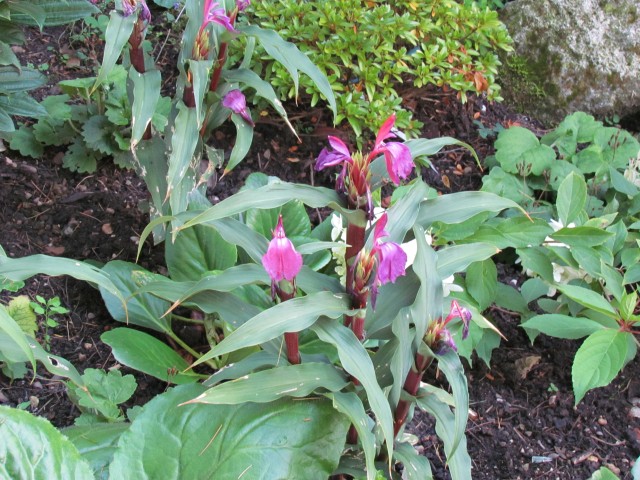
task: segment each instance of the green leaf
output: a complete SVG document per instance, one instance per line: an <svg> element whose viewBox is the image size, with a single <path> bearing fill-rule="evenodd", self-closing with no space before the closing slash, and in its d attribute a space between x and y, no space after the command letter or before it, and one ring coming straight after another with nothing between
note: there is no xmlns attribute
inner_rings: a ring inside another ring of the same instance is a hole
<svg viewBox="0 0 640 480"><path fill-rule="evenodd" d="M193 89L193 93L196 113L197 125L198 131L202 127L203 117L203 105L206 93L208 92L211 81L211 72L213 65L213 60L199 60L189 59L189 71L191 78Z"/></svg>
<svg viewBox="0 0 640 480"><path fill-rule="evenodd" d="M63 429L62 432L75 446L83 459L89 464L93 471L96 478L103 480L108 480L108 468L113 458L119 438L129 427L128 423L121 422L119 423L105 423L82 426L74 426Z"/></svg>
<svg viewBox="0 0 640 480"><path fill-rule="evenodd" d="M178 406L202 393L204 389L198 385L183 385L156 397L146 405L127 431L121 437L109 472L111 478L177 478L192 479L209 478L255 480L266 478L275 479L327 479L337 465L343 448L349 423L345 416L334 411L330 401L321 399L305 400L285 399L267 404L217 405L194 404Z"/></svg>
<svg viewBox="0 0 640 480"><path fill-rule="evenodd" d="M249 124L239 115L235 113L231 113L231 118L236 128L236 137L234 145L227 164L224 170L224 174L228 173L234 168L245 158L251 147L253 139L254 128Z"/></svg>
<svg viewBox="0 0 640 480"><path fill-rule="evenodd" d="M365 455L366 468L367 474L367 480L376 480L375 453L376 440L372 431L373 423L371 419L366 413L362 402L356 394L352 392L335 392L324 395L333 401L333 407L338 411L346 415L358 433L358 439L361 445Z"/></svg>
<svg viewBox="0 0 640 480"><path fill-rule="evenodd" d="M13 319L24 333L34 338L38 327L36 320L36 315L31 307L29 298L25 295L21 295L11 299L5 308L7 312Z"/></svg>
<svg viewBox="0 0 640 480"><path fill-rule="evenodd" d="M406 480L432 480L433 478L429 459L424 456L419 454L413 446L407 443L396 443L394 453L395 459L402 463L404 468L403 472L403 476L406 475Z"/></svg>
<svg viewBox="0 0 640 480"><path fill-rule="evenodd" d="M572 379L576 405L580 402L588 390L607 385L615 378L622 368L627 354L629 333L610 329L596 331L586 339L577 351L572 368Z"/></svg>
<svg viewBox="0 0 640 480"><path fill-rule="evenodd" d="M533 317L521 324L521 327L537 330L547 335L558 338L573 339L579 339L601 330L605 328L602 324L593 320L583 317L575 317L559 314L541 314Z"/></svg>
<svg viewBox="0 0 640 480"><path fill-rule="evenodd" d="M571 285L558 285L555 287L572 300L583 306L604 314L610 317L615 318L617 314L616 310L611 305L607 300L597 293L587 288Z"/></svg>
<svg viewBox="0 0 640 480"><path fill-rule="evenodd" d="M116 405L126 402L133 394L137 387L137 383L133 375L123 375L119 370L112 370L108 372L97 369L89 368L84 371L82 377L86 386L82 388L76 387L73 392L80 406L91 411L95 410L109 421L117 421L124 420L120 410Z"/></svg>
<svg viewBox="0 0 640 480"><path fill-rule="evenodd" d="M306 74L316 85L318 89L327 100L335 118L337 111L336 103L332 88L326 77L310 59L293 44L282 39L275 31L271 30L262 29L254 25L240 26L239 30L248 35L256 37L260 43L271 57L282 64L288 71L294 83L294 87L297 95L299 81L298 70Z"/></svg>
<svg viewBox="0 0 640 480"><path fill-rule="evenodd" d="M84 123L82 130L82 135L86 143L87 147L107 155L112 155L120 150L115 140L112 130L113 126L105 115L94 115L89 120Z"/></svg>
<svg viewBox="0 0 640 480"><path fill-rule="evenodd" d="M492 245L485 243L469 243L471 244L457 245L445 247L437 251L437 267L438 275L443 278L447 278L455 273L464 271L471 263L485 260L494 255L499 253L499 249Z"/></svg>
<svg viewBox="0 0 640 480"><path fill-rule="evenodd" d="M96 284L113 295L124 305L124 298L114 283L98 268L92 265L80 261L63 258L59 258L42 255L34 255L15 259L4 256L0 256L0 275L6 276L10 280L18 281L26 279L38 274L43 274L51 276L68 275L74 278Z"/></svg>
<svg viewBox="0 0 640 480"><path fill-rule="evenodd" d="M500 164L504 171L522 176L532 175L541 175L544 171L549 169L556 157L555 151L551 147L541 144L535 135L527 129L522 127L513 127L504 130L500 133L495 143L496 151L496 159Z"/></svg>
<svg viewBox="0 0 640 480"><path fill-rule="evenodd" d="M34 353L30 350L30 345L23 331L13 318L9 314L4 306L0 304L0 352L2 352L3 358L12 363L16 363L30 361L34 372L36 368Z"/></svg>
<svg viewBox="0 0 640 480"><path fill-rule="evenodd" d="M137 72L132 66L129 70L129 78L133 85L133 103L131 107L132 130L131 135L131 142L132 146L136 146L141 139L155 112L156 106L161 96L160 92L161 82L161 75L159 70L150 70L143 73Z"/></svg>
<svg viewBox="0 0 640 480"><path fill-rule="evenodd" d="M99 13L99 9L96 6L85 0L65 0L62 2L58 0L30 0L30 4L36 7L43 12L43 17L42 26L52 26L68 24L85 18L93 14ZM41 23L28 14L12 14L12 21L26 25L39 26Z"/></svg>
<svg viewBox="0 0 640 480"><path fill-rule="evenodd" d="M612 232L608 232L599 228L586 226L581 226L573 228L563 228L555 232L550 235L553 240L571 246L581 246L588 247L601 245L614 235Z"/></svg>
<svg viewBox="0 0 640 480"><path fill-rule="evenodd" d="M74 445L46 420L40 417L36 417L27 412L18 409L0 406L0 436L3 440L0 444L0 457L2 461L1 474L4 478L19 479L41 478L72 479L89 479L93 477L90 467L81 457Z"/></svg>
<svg viewBox="0 0 640 480"><path fill-rule="evenodd" d="M593 473L593 475L587 480L619 480L619 477L612 472L609 468L605 467L601 467L600 469Z"/></svg>
<svg viewBox="0 0 640 480"><path fill-rule="evenodd" d="M115 320L126 323L130 323L161 332L170 332L170 316L163 316L169 308L170 304L147 293L137 294L137 290L141 285L159 277L136 265L126 262L117 260L107 263L101 271L110 278L117 289L120 297L124 296L128 298L126 302L126 311L121 302L115 301L117 300L111 292L100 286L100 291L108 311Z"/></svg>
<svg viewBox="0 0 640 480"><path fill-rule="evenodd" d="M29 156L33 158L40 158L44 152L44 146L35 138L32 127L23 126L12 134L10 144L11 149L19 151L22 156Z"/></svg>
<svg viewBox="0 0 640 480"><path fill-rule="evenodd" d="M174 240L167 238L165 242L165 259L170 276L174 280L180 281L199 280L208 272L216 270L225 270L234 266L237 259L237 247L225 241L217 231L203 226L199 225L189 229L182 230L175 236Z"/></svg>
<svg viewBox="0 0 640 480"><path fill-rule="evenodd" d="M456 454L454 453L465 437L465 431L468 417L469 405L469 399L467 381L464 373L464 369L457 354L453 350L449 350L446 354L437 356L438 364L439 369L444 373L452 390L454 402L454 426L453 435L449 444L445 445L445 450L447 458L451 458ZM466 444L464 447L466 455Z"/></svg>
<svg viewBox="0 0 640 480"><path fill-rule="evenodd" d="M101 334L101 340L112 348L112 354L118 362L168 383L179 384L196 382L201 376L191 371L187 371L188 363L177 353L164 343L148 334L128 328L117 328Z"/></svg>
<svg viewBox="0 0 640 480"><path fill-rule="evenodd" d="M334 190L322 187L313 187L308 185L280 182L270 184L254 190L244 190L224 200L185 222L179 229L183 229L242 213L251 209L267 209L279 207L292 199L298 199L311 208L330 207L337 211L354 223L363 227L366 223L363 212L359 210L347 210L342 199Z"/></svg>
<svg viewBox="0 0 640 480"><path fill-rule="evenodd" d="M299 398L308 396L317 389L325 389L331 392L336 392L348 385L347 378L332 365L320 363L305 363L294 365L288 365L252 373L232 381L223 383L211 388L187 403L224 404L242 404L247 402L266 403L285 397Z"/></svg>
<svg viewBox="0 0 640 480"><path fill-rule="evenodd" d="M482 311L489 307L495 301L497 285L497 269L494 262L490 259L479 262L472 263L467 270L466 275L466 286L469 293L477 302L479 310Z"/></svg>
<svg viewBox="0 0 640 480"><path fill-rule="evenodd" d="M389 461L393 456L394 435L392 414L386 397L377 381L373 365L367 352L352 331L341 324L326 318L321 318L311 327L321 340L334 345L337 349L342 367L351 375L358 380L366 392L369 406L380 425L386 444Z"/></svg>
<svg viewBox="0 0 640 480"><path fill-rule="evenodd" d="M438 197L434 199L422 201L416 223L424 228L428 228L432 224L437 221L449 224L461 223L479 213L486 212L499 212L508 208L516 208L524 212L518 204L512 201L487 192L459 192Z"/></svg>
<svg viewBox="0 0 640 480"><path fill-rule="evenodd" d="M105 32L106 43L104 49L104 53L99 72L91 91L94 91L106 80L114 67L122 51L129 39L133 31L134 25L137 20L137 15L131 15L124 17L121 13L114 10L110 15L110 20Z"/></svg>
<svg viewBox="0 0 640 480"><path fill-rule="evenodd" d="M416 398L418 406L435 417L436 421L436 433L442 440L444 444L446 452L451 452L456 438L456 419L449 406L427 391L421 388ZM471 460L467 451L467 446L466 437L462 436L458 445L454 452L452 457L447 457L447 463L453 480L466 480L472 478L471 473ZM464 415L468 415L467 411Z"/></svg>
<svg viewBox="0 0 640 480"><path fill-rule="evenodd" d="M0 95L0 110L1 110L10 115L17 116L22 116L34 118L39 118L47 115L47 110L34 99L25 93L17 93L10 96L6 96Z"/></svg>
<svg viewBox="0 0 640 480"><path fill-rule="evenodd" d="M14 93L26 91L40 87L46 83L46 77L40 72L34 69L23 67L19 72L14 66L0 66L0 94L10 95Z"/></svg>
<svg viewBox="0 0 640 480"><path fill-rule="evenodd" d="M339 295L328 292L320 292L286 301L260 313L229 334L222 342L215 346L206 354L194 363L193 367L209 359L247 347L261 344L273 339L287 332L297 332L310 327L321 316L325 316L335 319L350 311L350 299L345 295Z"/></svg>
<svg viewBox="0 0 640 480"><path fill-rule="evenodd" d="M64 167L74 172L85 173L91 173L96 171L97 167L97 161L99 158L99 154L88 149L84 141L77 139L68 149L65 153L63 163Z"/></svg>
<svg viewBox="0 0 640 480"><path fill-rule="evenodd" d="M583 177L575 173L571 173L560 185L558 190L556 202L559 218L563 225L568 225L575 220L585 207L587 198L587 188Z"/></svg>

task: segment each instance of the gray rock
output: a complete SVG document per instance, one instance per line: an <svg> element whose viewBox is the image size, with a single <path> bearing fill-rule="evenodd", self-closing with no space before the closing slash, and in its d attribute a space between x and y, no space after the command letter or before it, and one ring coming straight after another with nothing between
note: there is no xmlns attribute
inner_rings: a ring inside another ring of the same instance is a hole
<svg viewBox="0 0 640 480"><path fill-rule="evenodd" d="M503 65L500 80L503 96L508 103L546 123L556 124L568 114L577 111L584 111L601 118L616 115L623 117L640 111L640 3L635 0L517 0L508 4L500 16L514 39L514 52L502 56Z"/></svg>

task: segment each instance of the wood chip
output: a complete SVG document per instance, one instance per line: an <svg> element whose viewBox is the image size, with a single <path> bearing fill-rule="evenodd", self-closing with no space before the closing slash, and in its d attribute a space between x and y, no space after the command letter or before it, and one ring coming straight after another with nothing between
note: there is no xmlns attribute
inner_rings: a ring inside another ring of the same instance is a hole
<svg viewBox="0 0 640 480"><path fill-rule="evenodd" d="M109 235L113 234L113 229L110 223L107 223L102 225L101 229L104 234Z"/></svg>
<svg viewBox="0 0 640 480"><path fill-rule="evenodd" d="M48 245L44 248L44 252L49 255L54 255L54 256L58 255L62 255L65 251L65 247L61 246L56 246Z"/></svg>

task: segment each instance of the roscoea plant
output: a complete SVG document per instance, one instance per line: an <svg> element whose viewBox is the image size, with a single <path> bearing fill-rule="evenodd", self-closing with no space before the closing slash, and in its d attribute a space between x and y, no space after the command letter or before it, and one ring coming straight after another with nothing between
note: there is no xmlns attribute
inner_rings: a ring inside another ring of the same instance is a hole
<svg viewBox="0 0 640 480"><path fill-rule="evenodd" d="M290 127L286 113L271 86L248 67L256 41L276 60L288 70L296 89L300 71L309 76L322 92L335 114L335 100L326 78L293 44L284 41L275 33L250 25L236 26L236 20L249 4L249 0L202 0L185 2L188 19L176 64L179 75L166 126L159 128L152 120L160 106L162 80L160 71L143 45L151 14L144 0L123 0L111 15L107 30L104 56L94 89L104 82L123 53L123 63L128 69L128 90L132 107L129 143L137 172L143 177L151 194L150 210L153 219L162 215L183 213L188 208L190 195L197 191L203 194L208 179L219 167L228 173L245 157L252 143L254 123L243 93L246 88L266 100ZM236 127L236 139L227 161L224 150L212 141L212 133L230 117ZM244 59L240 64L229 64L227 56L228 45L241 37L247 38ZM158 227L154 232L156 242L164 239L162 227Z"/></svg>
<svg viewBox="0 0 640 480"><path fill-rule="evenodd" d="M429 461L417 454L404 430L415 406L434 416L453 479L469 479L471 466L464 435L468 409L466 379L452 340L472 322L476 328L492 328L480 315L473 314L443 298L443 279L498 252L494 246L482 243L431 248L424 233L436 222L460 223L484 211L497 212L517 205L488 193L469 192L431 197L428 186L418 177L410 181L371 225L375 197L382 183L408 178L419 159L455 141L451 139L417 140L399 144L390 141L393 117L385 122L369 154L350 153L346 145L331 138L333 148L320 154L317 167L327 166L327 155L337 152L334 165L342 165L335 189L288 183L256 173L250 176L244 189L213 206L195 192L187 211L158 219L147 227L141 237L149 236L158 222L173 222L175 242L165 241L168 278L122 261L109 262L100 272L117 287L117 295L104 284L100 290L114 319L156 331L156 336L124 327L104 333L101 339L111 346L118 362L178 386L150 402L134 420L116 432L99 426L68 432L68 436L94 453L104 447L103 465L114 479L126 474L143 477L162 464L164 475L179 477L256 478L265 473L272 478L326 478L331 475L373 478L398 478L392 466L402 462L407 478L432 479ZM330 250L346 245L330 239L331 215L313 229L305 208L331 208L348 226L346 285L338 278ZM0 274L15 279L29 260L4 258L0 263ZM450 391L422 381L430 365L437 365L448 381ZM187 327L200 334L197 346L176 335ZM414 239L416 253L411 262L402 246ZM120 436L114 455L111 445ZM169 337L171 348L160 338ZM127 298L126 311L120 299Z"/></svg>

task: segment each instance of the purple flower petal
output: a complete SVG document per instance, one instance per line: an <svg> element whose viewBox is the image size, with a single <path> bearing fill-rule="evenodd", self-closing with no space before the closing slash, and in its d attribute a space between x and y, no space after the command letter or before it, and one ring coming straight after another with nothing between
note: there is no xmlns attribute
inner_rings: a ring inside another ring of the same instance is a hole
<svg viewBox="0 0 640 480"><path fill-rule="evenodd" d="M273 282L277 282L285 279L289 281L293 280L299 272L302 266L302 255L296 251L292 243L286 236L282 222L282 216L280 216L276 227L273 233L273 237L269 244L266 254L262 258L263 265Z"/></svg>
<svg viewBox="0 0 640 480"><path fill-rule="evenodd" d="M374 229L374 245L378 245L381 238L389 235L385 228L388 221L388 217L386 211L378 220L375 224Z"/></svg>
<svg viewBox="0 0 640 480"><path fill-rule="evenodd" d="M207 0L204 7L204 16L203 27L212 22L218 24L222 26L227 30L234 33L239 33L235 29L230 19L226 13L225 9L219 6L218 2Z"/></svg>
<svg viewBox="0 0 640 480"><path fill-rule="evenodd" d="M330 136L328 137L330 148L324 148L318 156L315 167L316 171L322 170L325 168L341 164L344 162L351 162L351 155L347 146L343 141L336 137Z"/></svg>
<svg viewBox="0 0 640 480"><path fill-rule="evenodd" d="M237 0L236 4L237 6L238 11L241 12L245 10L250 4L250 0Z"/></svg>
<svg viewBox="0 0 640 480"><path fill-rule="evenodd" d="M222 101L222 105L227 108L231 110L235 113L241 116L249 125L254 126L255 125L247 109L246 104L246 99L243 93L239 89L235 89L230 91L223 97Z"/></svg>
<svg viewBox="0 0 640 480"><path fill-rule="evenodd" d="M438 343L435 348L434 353L438 355L443 355L449 352L450 350L457 351L457 347L449 330L444 327L440 332L438 336Z"/></svg>
<svg viewBox="0 0 640 480"><path fill-rule="evenodd" d="M378 261L378 266L376 275L377 283L381 285L391 282L392 284L400 276L405 275L405 268L407 256L403 249L396 242L386 242L380 244L377 248Z"/></svg>
<svg viewBox="0 0 640 480"><path fill-rule="evenodd" d="M393 113L383 124L380 129L377 135L374 146L374 150L378 150L383 144L384 140L396 136L390 132L394 125L396 117Z"/></svg>
<svg viewBox="0 0 640 480"><path fill-rule="evenodd" d="M414 163L409 149L405 144L394 142L385 144L382 150L384 153L388 172L391 179L396 185L399 184L399 178L405 179L410 175L414 168Z"/></svg>

